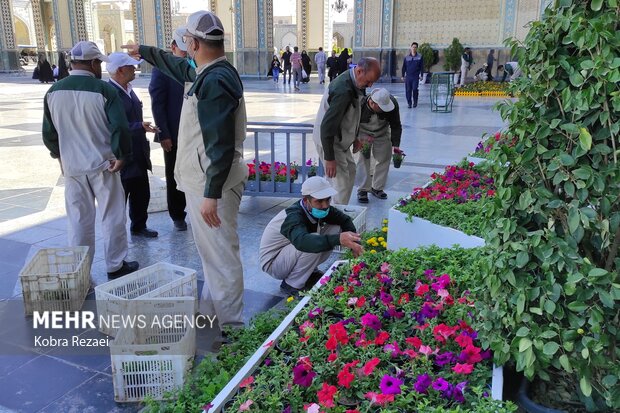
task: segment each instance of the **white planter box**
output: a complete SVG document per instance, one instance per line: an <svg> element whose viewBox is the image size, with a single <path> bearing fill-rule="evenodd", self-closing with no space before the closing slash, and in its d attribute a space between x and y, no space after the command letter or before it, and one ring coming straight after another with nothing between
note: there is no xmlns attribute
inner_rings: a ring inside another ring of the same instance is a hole
<svg viewBox="0 0 620 413"><path fill-rule="evenodd" d="M487 162L488 160L485 158L476 157L472 156L467 156L466 158L468 162L471 162L477 165L483 162Z"/></svg>
<svg viewBox="0 0 620 413"><path fill-rule="evenodd" d="M407 215L399 211L393 207L389 210L388 219L388 249L393 250L397 250L403 248L413 249L433 245L443 248L449 248L455 245L458 245L464 248L473 248L483 246L485 243L483 239L475 236L471 236L455 229L435 224L422 218L414 217L411 222L407 221Z"/></svg>

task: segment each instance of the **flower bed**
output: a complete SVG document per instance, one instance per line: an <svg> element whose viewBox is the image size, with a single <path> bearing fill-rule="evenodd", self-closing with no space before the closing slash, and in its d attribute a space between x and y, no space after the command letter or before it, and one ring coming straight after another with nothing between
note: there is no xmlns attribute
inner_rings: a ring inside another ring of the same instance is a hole
<svg viewBox="0 0 620 413"><path fill-rule="evenodd" d="M512 138L498 131L494 135L490 136L486 139L479 142L476 147L474 151L468 159L475 158L479 158L488 159L492 150L499 148L503 146L512 147L516 144L516 138L512 137ZM475 164L480 162L474 162Z"/></svg>
<svg viewBox="0 0 620 413"><path fill-rule="evenodd" d="M298 171L299 167L295 162L291 162L288 166L284 163L275 161L272 166L272 164L264 162L260 162L258 166L254 163L247 164L249 176L248 177L248 181L256 181L256 175L258 172L258 181L266 181L287 182L287 174L291 182L294 181L298 178Z"/></svg>
<svg viewBox="0 0 620 413"><path fill-rule="evenodd" d="M440 250L435 248L413 252L366 254L363 259L344 265L332 275L330 280L322 279L323 287L314 291L310 304L296 317L292 326L276 343L269 341L258 351L271 350L258 369L239 384L239 394L224 407L226 412L248 411L273 412L366 412L445 411L509 412L515 410L511 404L504 405L489 398L492 373L490 352L481 350L473 325L475 321L474 298L467 289L478 272L477 250ZM206 409L210 412L219 411L220 405Z"/></svg>
<svg viewBox="0 0 620 413"><path fill-rule="evenodd" d="M388 216L390 237L388 243L388 248L393 250L401 248L415 248L434 244L444 248L459 245L466 247L474 247L484 245L481 235L485 224L484 210L489 198L495 195L492 178L484 175L484 168L470 163L462 163L456 166L447 166L443 174L431 174L432 181L423 188L415 188L412 195L399 201L398 205L391 209Z"/></svg>
<svg viewBox="0 0 620 413"><path fill-rule="evenodd" d="M510 97L509 83L499 82L480 81L478 82L470 83L456 89L455 92L455 96L474 96L478 97L480 96L503 97Z"/></svg>

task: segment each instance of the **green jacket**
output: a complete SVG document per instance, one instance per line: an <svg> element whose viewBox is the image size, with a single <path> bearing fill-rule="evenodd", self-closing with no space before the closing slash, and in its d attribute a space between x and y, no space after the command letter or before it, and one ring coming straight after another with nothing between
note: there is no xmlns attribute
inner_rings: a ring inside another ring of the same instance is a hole
<svg viewBox="0 0 620 413"><path fill-rule="evenodd" d="M386 132L389 132L391 141L393 147L399 147L401 142L402 128L398 103L394 96L390 95L390 98L394 105L394 109L390 112L376 113L369 108L367 104L368 97L365 98L362 105L362 111L360 119L360 129L364 131L365 124L368 124L373 116L375 116L379 119L386 129ZM389 127L389 131L387 131L388 125Z"/></svg>
<svg viewBox="0 0 620 413"><path fill-rule="evenodd" d="M359 118L361 110L360 100L364 95L364 91L357 88L351 76L352 70L347 70L329 84L327 102L329 106L325 112L320 125L320 140L323 148L325 160L335 160L334 145L338 142L340 147L348 148L353 142L359 129Z"/></svg>
<svg viewBox="0 0 620 413"><path fill-rule="evenodd" d="M162 49L146 46L140 46L139 52L144 59L180 83L193 82L184 99L179 134L175 177L181 191L200 194L207 198L221 198L222 191L230 188L247 179L247 168L242 162L243 143L246 131L246 116L242 82L235 68L223 58L217 60L208 65L204 65L194 70L184 58L176 57Z"/></svg>
<svg viewBox="0 0 620 413"><path fill-rule="evenodd" d="M321 220L310 217L306 210L302 207L301 202L296 202L286 209L286 217L279 232L290 241L296 249L303 252L316 253L332 250L336 246L340 245L340 238L339 234L323 235L317 233L318 225L330 224L340 226L343 232L350 231L355 232L356 229L351 218L347 215L334 207L330 207L327 217Z"/></svg>

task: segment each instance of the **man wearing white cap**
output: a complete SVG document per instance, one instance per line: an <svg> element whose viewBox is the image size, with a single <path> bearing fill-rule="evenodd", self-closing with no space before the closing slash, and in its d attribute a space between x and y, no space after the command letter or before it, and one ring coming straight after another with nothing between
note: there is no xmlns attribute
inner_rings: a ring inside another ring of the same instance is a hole
<svg viewBox="0 0 620 413"><path fill-rule="evenodd" d="M237 219L242 194L248 174L247 167L243 161L243 144L246 134L246 114L242 82L236 70L226 59L224 45L224 31L222 21L210 11L199 11L188 16L185 35L188 56L197 66L195 71L187 60L176 57L160 49L148 46L124 45L133 54L139 54L147 61L180 82L194 82L185 95L182 109L175 176L179 188L185 192L193 235L202 262L205 279L205 284L202 293L201 311L208 315L216 314L219 326L243 327L243 272L240 255Z"/></svg>
<svg viewBox="0 0 620 413"><path fill-rule="evenodd" d="M101 80L101 61L108 61L94 42L80 41L71 51L72 70L69 76L51 86L44 98L43 140L53 158L59 159L65 180L65 199L69 230L69 245L74 246L88 246L92 259L95 247L95 199L100 209L104 240L104 253L108 277L113 279L134 271L139 267L138 263L125 261L128 249L124 193L119 172L132 155L132 141L122 103L116 89L108 83Z"/></svg>
<svg viewBox="0 0 620 413"><path fill-rule="evenodd" d="M185 219L186 215L185 211L186 205L185 194L178 189L174 174L174 170L176 162L178 143L178 135L184 91L184 86L175 79L166 75L155 67L152 72L149 90L153 117L160 131L155 137L155 142L159 142L163 150L165 169L168 213L176 230L181 231L187 230L187 225ZM187 48L182 39L186 28L178 28L173 33L173 39L170 46L173 55L182 58L186 58Z"/></svg>
<svg viewBox="0 0 620 413"><path fill-rule="evenodd" d="M370 159L360 155L358 162L358 171L363 177L364 181L359 187L357 196L360 203L368 203L368 191L380 199L387 199L387 195L384 191L387 179L393 151L399 151L402 132L398 101L385 88L373 89L369 96L363 101L358 139L361 143L368 142L371 146L371 152L376 162L373 175L371 177Z"/></svg>
<svg viewBox="0 0 620 413"><path fill-rule="evenodd" d="M360 255L363 251L356 229L350 217L336 208L330 206L331 199L337 192L325 178L316 176L307 179L302 185L302 199L279 213L269 222L261 239L259 254L261 269L278 280L282 280L280 287L285 294L295 294L304 289L312 287L311 283L316 282L322 274L316 267L327 260L335 247L341 245L352 249L354 256Z"/></svg>
<svg viewBox="0 0 620 413"><path fill-rule="evenodd" d="M121 176L126 198L129 204L130 230L132 235L150 238L154 238L158 236L157 232L148 228L146 224L148 217L147 211L150 198L150 191L148 175L148 170L153 170L150 158L150 146L146 136L146 132L155 133L159 130L152 126L150 122L144 122L143 117L142 103L133 90L131 83L135 78L136 65L142 64L142 60L136 60L125 53L114 52L108 56L107 70L111 77L109 81L118 91L122 101L132 136L132 144L133 160L125 165L121 171Z"/></svg>

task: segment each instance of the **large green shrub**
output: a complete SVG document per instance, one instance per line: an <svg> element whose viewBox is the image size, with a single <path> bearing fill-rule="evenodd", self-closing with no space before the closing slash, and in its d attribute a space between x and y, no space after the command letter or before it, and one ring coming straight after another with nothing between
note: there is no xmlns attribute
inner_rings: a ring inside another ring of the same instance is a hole
<svg viewBox="0 0 620 413"><path fill-rule="evenodd" d="M494 151L497 192L488 220L488 243L493 251L488 261L485 278L488 306L483 313L486 320L483 333L500 364L513 360L528 378L553 379L563 370L571 377L583 404L590 410L620 407L620 255L620 23L620 9L618 0L556 0L555 6L546 11L542 21L533 23L524 43L511 42L513 53L517 55L523 74L513 87L521 95L518 102L508 102L500 106L502 117L510 123L507 133L517 138L516 146Z"/></svg>
<svg viewBox="0 0 620 413"><path fill-rule="evenodd" d="M418 50L421 55L423 59L424 65L423 72L430 72L430 68L436 63L434 50L431 47L429 43L424 43L420 45Z"/></svg>
<svg viewBox="0 0 620 413"><path fill-rule="evenodd" d="M446 48L444 52L445 58L444 69L448 71L458 71L460 67L461 63L461 57L464 51L464 48L460 42L458 38L453 38L451 45Z"/></svg>

